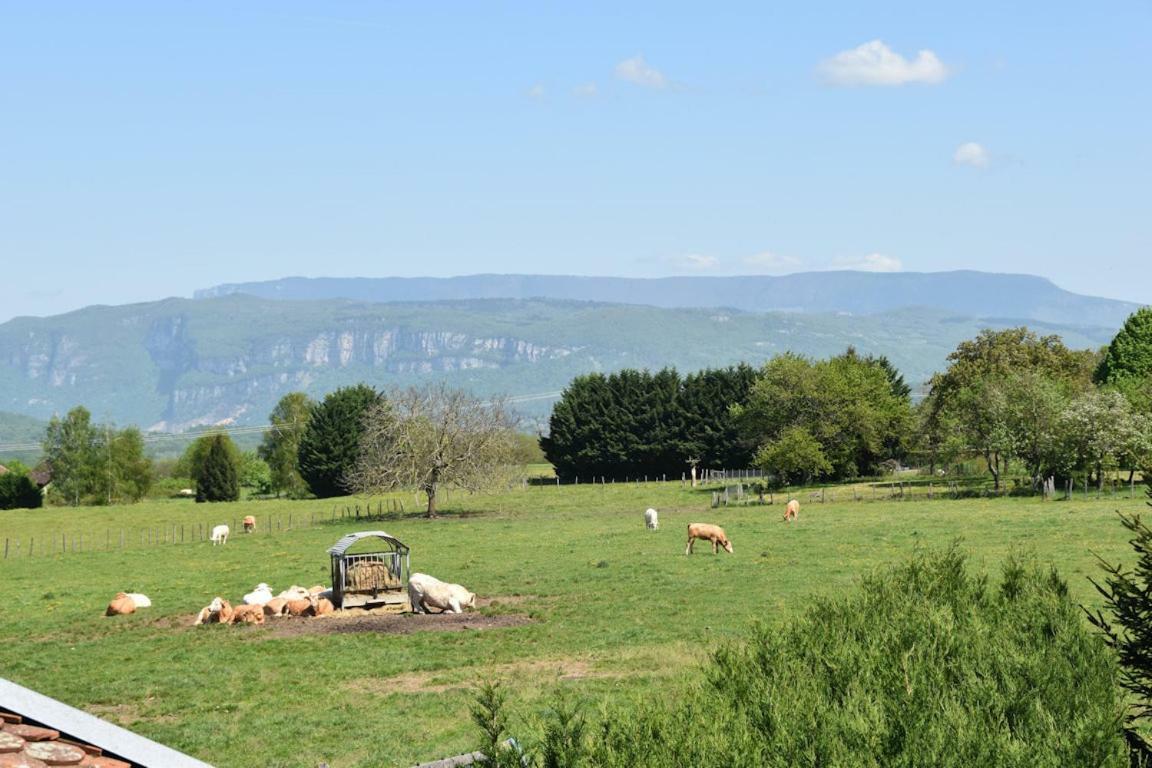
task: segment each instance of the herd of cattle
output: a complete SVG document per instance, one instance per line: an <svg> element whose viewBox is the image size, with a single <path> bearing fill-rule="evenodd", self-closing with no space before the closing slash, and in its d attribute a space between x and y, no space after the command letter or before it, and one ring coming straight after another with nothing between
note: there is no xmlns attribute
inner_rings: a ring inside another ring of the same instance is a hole
<svg viewBox="0 0 1152 768"><path fill-rule="evenodd" d="M318 585L306 589L295 585L275 595L267 583L260 583L235 606L225 598L217 596L197 614L193 624L263 624L267 618L284 616L305 617L330 615L336 611L331 588ZM460 613L466 608L475 609L476 595L459 584L447 583L423 573L414 573L409 577L407 588L411 610L415 613L429 613L434 610L444 613ZM692 554L695 541L699 539L710 543L714 555L721 549L733 554L733 547L722 527L707 523L689 523L685 554ZM120 592L108 603L105 616L125 615L151 606L151 601L145 594ZM230 532L227 524L213 527L211 538L213 545L225 545ZM787 502L783 519L787 523L798 520L799 500L792 499ZM644 514L645 527L650 530L658 530L658 511L649 507ZM255 518L247 515L244 519L245 533L255 530Z"/></svg>

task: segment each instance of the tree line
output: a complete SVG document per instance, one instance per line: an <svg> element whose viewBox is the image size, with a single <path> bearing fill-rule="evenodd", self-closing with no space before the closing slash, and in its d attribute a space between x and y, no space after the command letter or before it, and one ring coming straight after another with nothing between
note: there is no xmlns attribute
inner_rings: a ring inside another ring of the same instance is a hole
<svg viewBox="0 0 1152 768"><path fill-rule="evenodd" d="M316 402L300 391L284 395L270 414L270 425L256 451L242 452L225 431L208 432L191 443L172 469L173 476L192 479L196 502L238 501L243 486L262 494L324 498L354 493L372 493L398 488L415 488L426 494L428 515L435 517L441 490L448 486L474 491L500 483L514 467L539 457L534 438L516 433L516 420L500 398L483 401L440 384L383 394L365 383L338 389ZM44 466L51 472L51 500L66 505L126 503L139 500L147 494L157 476L153 462L144 455L143 437L137 428L118 430L109 425L93 425L87 408L76 407L63 418L52 418L44 442ZM39 506L43 498L26 467L14 463L9 472L0 473L0 508Z"/></svg>
<svg viewBox="0 0 1152 768"><path fill-rule="evenodd" d="M1062 484L1076 478L1101 486L1108 471L1122 470L1152 476L1152 307L1132 314L1107 348L1097 351L1072 351L1056 336L1040 336L1025 327L983 331L975 338L961 342L947 358L947 367L930 380L927 398L913 405L910 388L886 357L861 355L854 348L822 361L788 353L772 358L757 370L743 365L680 376L674 369L587 374L573 379L555 406L541 446L562 480L677 475L701 468L762 468L777 485L873 476L913 459L930 470L973 457L980 457L997 490L1013 465L1038 484L1046 479Z"/></svg>
<svg viewBox="0 0 1152 768"><path fill-rule="evenodd" d="M947 367L931 379L926 399L914 405L908 384L886 357L860 354L854 349L821 361L786 352L755 368L745 364L681 375L672 368L585 374L574 378L552 410L548 434L539 438L539 449L562 480L696 475L697 470L760 467L778 485L873 476L913 459L930 469L978 456L998 489L1013 465L1035 480L1102 482L1108 472L1122 469L1152 477L1152 307L1131 315L1107 348L1095 352L1071 350L1056 336L1039 336L1025 327L986 331L959 344L947 359ZM172 472L193 480L198 501L234 501L245 486L259 493L319 498L405 487L425 493L429 515L435 515L440 488L451 486L472 490L499 482L509 467L533 460L534 439L516 433L514 418L500 399L482 401L439 384L385 394L364 383L335 390L316 402L300 391L283 396L269 416L270 426L256 452L241 452L224 432L206 434L190 445ZM50 421L44 441L44 463L51 471L54 502L73 505L133 502L147 495L157 476L138 429L93 424L85 407ZM16 464L0 477L0 509L39 504L28 469Z"/></svg>

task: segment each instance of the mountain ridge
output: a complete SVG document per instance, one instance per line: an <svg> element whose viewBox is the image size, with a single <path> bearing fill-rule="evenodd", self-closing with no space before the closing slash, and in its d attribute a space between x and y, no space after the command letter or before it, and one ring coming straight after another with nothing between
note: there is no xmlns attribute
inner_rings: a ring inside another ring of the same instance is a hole
<svg viewBox="0 0 1152 768"><path fill-rule="evenodd" d="M644 278L489 273L454 277L313 278L291 277L276 280L223 284L193 292L194 298L205 299L240 293L273 300L330 300L340 298L379 302L414 300L524 299L585 300L675 308L730 308L750 312L773 312L874 314L914 304L953 311L969 317L1010 317L1022 320L1117 328L1140 304L1078 294L1060 288L1048 279L1032 275L988 273L971 270L925 273L912 272L878 273L843 270L775 276L712 276Z"/></svg>
<svg viewBox="0 0 1152 768"><path fill-rule="evenodd" d="M913 385L929 378L956 344L986 328L1024 324L1022 319L981 320L946 310L904 307L872 315L760 312L715 308L670 309L643 305L548 299L482 299L377 303L353 300L289 301L230 294L218 298L174 299L118 306L99 306L47 318L19 318L0 324L0 409L43 419L83 403L98 421L177 431L210 424L261 424L281 395L299 389L317 398L337 387L363 381L382 389L439 379L479 394L536 395L561 391L574 376L592 371L672 366L688 371L745 361L757 365L784 351L826 358L852 344L864 354L885 354ZM1109 341L1116 328L1027 321L1039 333L1060 333L1072 347L1095 348ZM519 405L535 425L543 425L551 401L543 397Z"/></svg>

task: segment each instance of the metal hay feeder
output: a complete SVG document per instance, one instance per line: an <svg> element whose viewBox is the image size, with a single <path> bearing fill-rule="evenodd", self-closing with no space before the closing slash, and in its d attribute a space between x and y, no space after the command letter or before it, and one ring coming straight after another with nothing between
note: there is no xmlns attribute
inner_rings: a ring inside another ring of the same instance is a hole
<svg viewBox="0 0 1152 768"><path fill-rule="evenodd" d="M397 539L384 531L367 531L347 534L328 550L331 558L332 601L338 608L392 606L403 609L408 600L407 585L410 568L409 548ZM383 545L380 549L364 550L353 553L348 551L361 541Z"/></svg>

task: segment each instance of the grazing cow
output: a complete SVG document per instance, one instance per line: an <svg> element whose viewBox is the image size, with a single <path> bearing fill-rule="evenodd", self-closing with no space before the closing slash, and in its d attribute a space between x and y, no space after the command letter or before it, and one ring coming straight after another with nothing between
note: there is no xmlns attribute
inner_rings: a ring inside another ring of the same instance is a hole
<svg viewBox="0 0 1152 768"><path fill-rule="evenodd" d="M217 595L209 605L201 609L193 625L200 625L206 623L217 623L228 624L232 622L233 615L234 611L229 601Z"/></svg>
<svg viewBox="0 0 1152 768"><path fill-rule="evenodd" d="M800 506L798 499L792 499L787 502L783 520L789 522L797 520Z"/></svg>
<svg viewBox="0 0 1152 768"><path fill-rule="evenodd" d="M127 615L135 612L137 607L135 602L127 593L119 592L108 605L106 609L105 616Z"/></svg>
<svg viewBox="0 0 1152 768"><path fill-rule="evenodd" d="M243 605L236 606L233 612L232 623L246 623L263 624L265 621L265 616L263 606L255 605Z"/></svg>
<svg viewBox="0 0 1152 768"><path fill-rule="evenodd" d="M648 508L644 514L646 528L650 530L658 530L658 511L652 508Z"/></svg>
<svg viewBox="0 0 1152 768"><path fill-rule="evenodd" d="M685 554L692 554L695 539L704 539L711 541L713 554L717 553L719 546L729 553L733 552L732 546L723 529L715 525L703 523L693 523L688 525L688 539Z"/></svg>
<svg viewBox="0 0 1152 768"><path fill-rule="evenodd" d="M414 613L429 613L432 608L439 609L439 612L462 613L463 608L475 608L475 594L460 585L446 583L426 574L415 573L410 575L408 587L410 604Z"/></svg>
<svg viewBox="0 0 1152 768"><path fill-rule="evenodd" d="M226 543L230 530L227 525L221 524L214 527L211 533L211 540L214 546L218 544L223 545Z"/></svg>
<svg viewBox="0 0 1152 768"><path fill-rule="evenodd" d="M243 528L245 533L250 533L255 530L256 520L253 515L248 515L243 518Z"/></svg>

